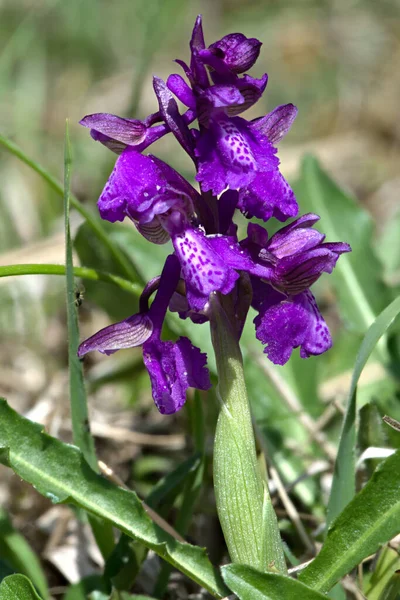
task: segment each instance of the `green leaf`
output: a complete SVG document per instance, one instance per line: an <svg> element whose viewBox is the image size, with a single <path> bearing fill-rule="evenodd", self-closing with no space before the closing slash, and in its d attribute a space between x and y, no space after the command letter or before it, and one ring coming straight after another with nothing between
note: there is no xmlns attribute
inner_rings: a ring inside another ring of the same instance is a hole
<svg viewBox="0 0 400 600"><path fill-rule="evenodd" d="M231 564L221 568L223 579L230 589L238 596L239 600L293 600L293 598L298 598L302 600L326 600L326 596L312 590L296 580L280 574L270 573L262 573L250 567L237 564Z"/></svg>
<svg viewBox="0 0 400 600"><path fill-rule="evenodd" d="M217 570L209 562L204 549L177 541L153 522L143 508L142 504L135 493L118 487L91 470L87 464L78 448L61 442L41 432L42 427L22 417L10 408L5 401L0 400L0 460L11 467L21 478L33 484L40 493L50 498L55 502L70 502L111 523L126 534L141 542L217 597L226 596L226 589Z"/></svg>
<svg viewBox="0 0 400 600"><path fill-rule="evenodd" d="M22 535L15 530L5 511L0 508L0 556L8 562L17 571L29 577L45 600L49 597L48 588L45 575L43 571L39 560L35 553Z"/></svg>
<svg viewBox="0 0 400 600"><path fill-rule="evenodd" d="M244 376L242 358L237 338L225 312L218 300L211 295L210 300L212 306L211 335L215 353L218 375L218 386L217 391L220 407L215 436L213 466L214 486L218 515L230 555L232 561L253 566L262 569L267 566L262 564L263 550L263 541L260 535L263 528L263 480L257 460L254 435Z"/></svg>
<svg viewBox="0 0 400 600"><path fill-rule="evenodd" d="M373 226L370 216L323 171L315 158L308 156L303 160L301 179L295 189L302 211L316 212L321 218L321 230L326 234L328 242L345 241L352 245L352 253L341 256L330 278L334 285L340 301L341 314L350 326L363 334L389 300L388 293L382 281L380 263L372 250Z"/></svg>
<svg viewBox="0 0 400 600"><path fill-rule="evenodd" d="M264 487L263 520L263 528L262 532L263 548L263 554L261 564L266 565L267 571L277 571L285 575L287 574L287 569L283 547L276 514L272 504L267 484L265 482Z"/></svg>
<svg viewBox="0 0 400 600"><path fill-rule="evenodd" d="M64 209L66 256L65 260L66 270L66 288L67 308L68 344L69 383L72 429L74 443L79 447L86 461L94 471L98 471L98 467L93 438L90 431L86 392L83 375L83 365L77 354L79 343L79 331L75 298L75 290L72 251L72 245L70 231L70 187L72 162L67 120L65 138L64 175ZM112 528L109 524L100 522L96 517L89 517L90 523L97 543L102 554L105 559L109 556L114 547L114 540Z"/></svg>
<svg viewBox="0 0 400 600"><path fill-rule="evenodd" d="M381 597L395 572L400 569L400 557L398 552L390 547L386 546L380 554L373 573L368 583L364 588L363 592L368 599L369 600L380 600Z"/></svg>
<svg viewBox="0 0 400 600"><path fill-rule="evenodd" d="M41 600L40 596L36 592L32 584L26 576L19 574L14 574L5 578L0 585L0 600Z"/></svg>
<svg viewBox="0 0 400 600"><path fill-rule="evenodd" d="M357 356L351 383L348 404L342 428L328 507L327 524L328 526L352 499L355 493L355 461L356 427L356 401L358 381L368 359L379 341L400 311L400 297L395 300L384 310L370 327L364 338Z"/></svg>
<svg viewBox="0 0 400 600"><path fill-rule="evenodd" d="M386 543L400 532L400 450L380 464L374 473L371 479L347 506L330 527L326 540L319 554L309 566L300 574L299 579L311 587L325 593L338 581L349 572L366 557L376 552L380 546Z"/></svg>

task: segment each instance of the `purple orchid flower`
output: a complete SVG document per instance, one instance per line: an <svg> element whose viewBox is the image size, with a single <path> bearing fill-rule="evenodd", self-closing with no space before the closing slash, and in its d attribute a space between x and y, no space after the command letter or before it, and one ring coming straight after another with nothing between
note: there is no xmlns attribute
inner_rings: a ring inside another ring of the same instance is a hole
<svg viewBox="0 0 400 600"><path fill-rule="evenodd" d="M144 291L141 298L141 312L126 319L103 329L82 343L78 350L78 356L82 357L87 353L95 350L109 355L120 349L143 346L143 359L150 376L153 397L159 411L163 414L171 414L181 409L186 399L186 390L190 387L202 390L210 389L209 371L205 368L207 357L185 337L181 337L175 342L161 340L161 330L170 299L174 293L180 277L180 264L174 255L170 255L167 259L161 276L158 283L158 291L151 307L147 308L148 297L153 287L150 283Z"/></svg>
<svg viewBox="0 0 400 600"><path fill-rule="evenodd" d="M82 356L93 349L110 354L122 348L143 346L144 362L150 376L154 400L161 413L171 414L183 406L188 386L206 390L210 385L205 356L185 336L174 342L161 340L162 325L167 309L178 312L181 318L190 318L195 325L211 318L214 304L211 300L213 294L230 295L223 302L236 335L240 338L250 303L258 312L255 322L257 338L266 346L264 351L275 364L286 363L294 348L300 347L300 356L304 358L327 351L332 343L329 331L309 287L325 272L330 274L341 254L351 250L345 243L326 243L324 235L311 228L320 218L312 214L304 215L281 229L269 239L265 228L249 223L247 238L239 243L234 215L237 208L248 218L256 217L266 221L273 216L282 221L297 215L298 207L292 189L280 173L276 145L289 131L298 111L292 104L279 106L263 117L250 121L238 116L260 99L267 85L267 74L258 80L243 72L253 66L259 55L261 43L240 33L233 33L206 47L201 19L197 17L190 42L191 58L189 65L179 60L189 84L180 75L171 74L166 82L154 76L153 85L160 110L141 121L103 113L86 116L80 123L90 129L91 136L120 155L97 203L101 217L112 222L121 221L128 217L148 241L161 245L171 240L175 253L167 258L161 277L147 283L141 297L139 313L102 330L81 344L78 354ZM201 193L165 162L141 152L170 132L193 161ZM174 95L188 108L181 115ZM156 296L149 309L148 300L156 289ZM189 127L197 119L198 127Z"/></svg>
<svg viewBox="0 0 400 600"><path fill-rule="evenodd" d="M326 351L331 345L331 338L325 322L309 289L323 272L331 273L340 255L352 250L346 243L324 243L325 236L311 227L319 220L318 216L310 213L302 216L280 230L268 240L268 233L264 228L256 224L248 224L248 238L240 243L257 266L252 271L253 300L252 305L260 312L255 321L257 338L267 345L265 351L272 362L283 365L289 358L293 348L300 346L300 353L303 358Z"/></svg>

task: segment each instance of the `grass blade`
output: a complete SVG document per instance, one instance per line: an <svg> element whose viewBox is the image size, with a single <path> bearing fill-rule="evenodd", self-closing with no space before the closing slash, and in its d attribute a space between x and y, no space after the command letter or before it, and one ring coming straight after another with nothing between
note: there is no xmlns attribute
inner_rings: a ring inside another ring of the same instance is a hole
<svg viewBox="0 0 400 600"><path fill-rule="evenodd" d="M110 273L86 267L73 267L73 274L76 277L93 281L103 281L115 285L139 298L142 291L142 287L123 278L117 276ZM66 276L66 268L64 265L52 264L16 264L10 265L0 266L0 278L11 276L34 275L53 275Z"/></svg>
<svg viewBox="0 0 400 600"><path fill-rule="evenodd" d="M35 553L22 535L15 530L5 511L0 508L0 556L4 559L17 571L29 577L45 600L50 597L45 575L42 569L40 562Z"/></svg>
<svg viewBox="0 0 400 600"><path fill-rule="evenodd" d="M340 439L338 453L336 460L331 492L328 505L327 523L328 527L355 495L355 477L356 469L355 462L356 428L356 406L357 384L364 367L367 361L380 339L400 312L400 297L398 297L381 313L368 330L364 338L357 356L354 369L350 388L348 405L344 419Z"/></svg>
<svg viewBox="0 0 400 600"><path fill-rule="evenodd" d="M95 472L99 471L93 438L90 431L86 392L84 383L82 362L78 358L77 353L79 342L79 332L75 296L75 290L69 215L70 211L71 154L67 121L65 134L64 183L64 206L65 228L66 256L65 261L68 337L69 388L73 439L75 444L79 447L86 461ZM114 538L112 528L109 524L100 522L97 518L89 518L95 538L100 550L105 558L110 555L114 547Z"/></svg>
<svg viewBox="0 0 400 600"><path fill-rule="evenodd" d="M67 306L68 340L69 384L73 438L74 442L81 450L85 459L94 471L98 471L97 460L93 438L90 432L86 393L84 384L82 364L77 355L79 343L79 334L77 314L75 303L75 290L69 216L70 210L70 194L71 160L70 144L67 123L65 138L65 156L64 163L65 167L64 196L65 235L66 251L65 263Z"/></svg>

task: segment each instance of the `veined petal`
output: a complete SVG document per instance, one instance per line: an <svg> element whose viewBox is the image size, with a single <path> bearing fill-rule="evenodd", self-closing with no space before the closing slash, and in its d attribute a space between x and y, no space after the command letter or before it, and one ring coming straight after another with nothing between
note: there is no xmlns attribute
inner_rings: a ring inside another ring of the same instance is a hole
<svg viewBox="0 0 400 600"><path fill-rule="evenodd" d="M331 273L340 255L336 254L323 246L291 256L287 256L278 261L274 271L274 275L272 280L274 286L288 294L292 295L296 295L310 287L317 281L323 272Z"/></svg>
<svg viewBox="0 0 400 600"><path fill-rule="evenodd" d="M104 113L95 113L97 114L88 115L81 120L80 124L126 145L134 146L143 142L146 136L147 128L143 122L139 120L122 118L112 114Z"/></svg>
<svg viewBox="0 0 400 600"><path fill-rule="evenodd" d="M147 314L136 314L120 322L104 328L80 344L78 351L78 356L81 357L87 353L95 350L108 355L122 349L140 346L149 339L153 331L153 323Z"/></svg>
<svg viewBox="0 0 400 600"><path fill-rule="evenodd" d="M235 84L240 92L245 102L232 106L229 106L226 111L229 117L233 117L247 110L259 100L265 90L268 80L268 75L265 73L261 79L255 79L248 75L244 75L241 79L238 78Z"/></svg>
<svg viewBox="0 0 400 600"><path fill-rule="evenodd" d="M181 409L186 399L186 390L190 387L203 390L209 389L211 385L208 371L205 367L207 358L199 349L192 345L188 338L182 337L175 343L169 341L151 340L144 345L143 352L144 363L149 373L151 381L153 398L158 409L162 414L172 414Z"/></svg>
<svg viewBox="0 0 400 600"><path fill-rule="evenodd" d="M171 131L186 152L192 157L194 156L194 144L189 129L185 120L179 112L178 106L170 91L163 80L157 77L153 77L153 85L158 101L161 115Z"/></svg>
<svg viewBox="0 0 400 600"><path fill-rule="evenodd" d="M251 123L251 127L259 131L268 138L269 141L274 145L281 141L288 132L297 116L298 110L293 104L285 104L277 107L271 112L265 116L254 120Z"/></svg>

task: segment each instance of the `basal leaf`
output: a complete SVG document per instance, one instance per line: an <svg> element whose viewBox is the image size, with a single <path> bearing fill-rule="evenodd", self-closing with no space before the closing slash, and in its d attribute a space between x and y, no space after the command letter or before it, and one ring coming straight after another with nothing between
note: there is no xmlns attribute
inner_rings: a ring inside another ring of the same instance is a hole
<svg viewBox="0 0 400 600"><path fill-rule="evenodd" d="M141 502L135 493L118 487L91 470L87 464L78 448L61 442L42 432L42 427L20 416L8 406L5 400L0 400L0 421L2 425L0 429L0 456L21 478L29 482L42 494L50 498L55 502L67 502L72 503L105 520L154 551L176 568L207 589L217 598L226 595L226 589L217 570L209 562L204 549L184 543L180 543L153 522L144 510Z"/></svg>
<svg viewBox="0 0 400 600"><path fill-rule="evenodd" d="M250 567L237 564L231 564L221 568L223 578L225 582L234 593L238 596L239 600L292 600L296 598L303 600L322 600L326 597L296 580L280 574L270 573L262 573Z"/></svg>
<svg viewBox="0 0 400 600"><path fill-rule="evenodd" d="M366 557L376 552L380 546L386 543L400 532L400 450L380 464L364 488L354 498L332 524L320 553L310 565L300 574L299 579L309 586L322 592L326 592L339 580L350 571Z"/></svg>
<svg viewBox="0 0 400 600"><path fill-rule="evenodd" d="M26 576L19 574L14 574L5 578L0 585L0 600L41 600L40 596L36 592L32 584Z"/></svg>

